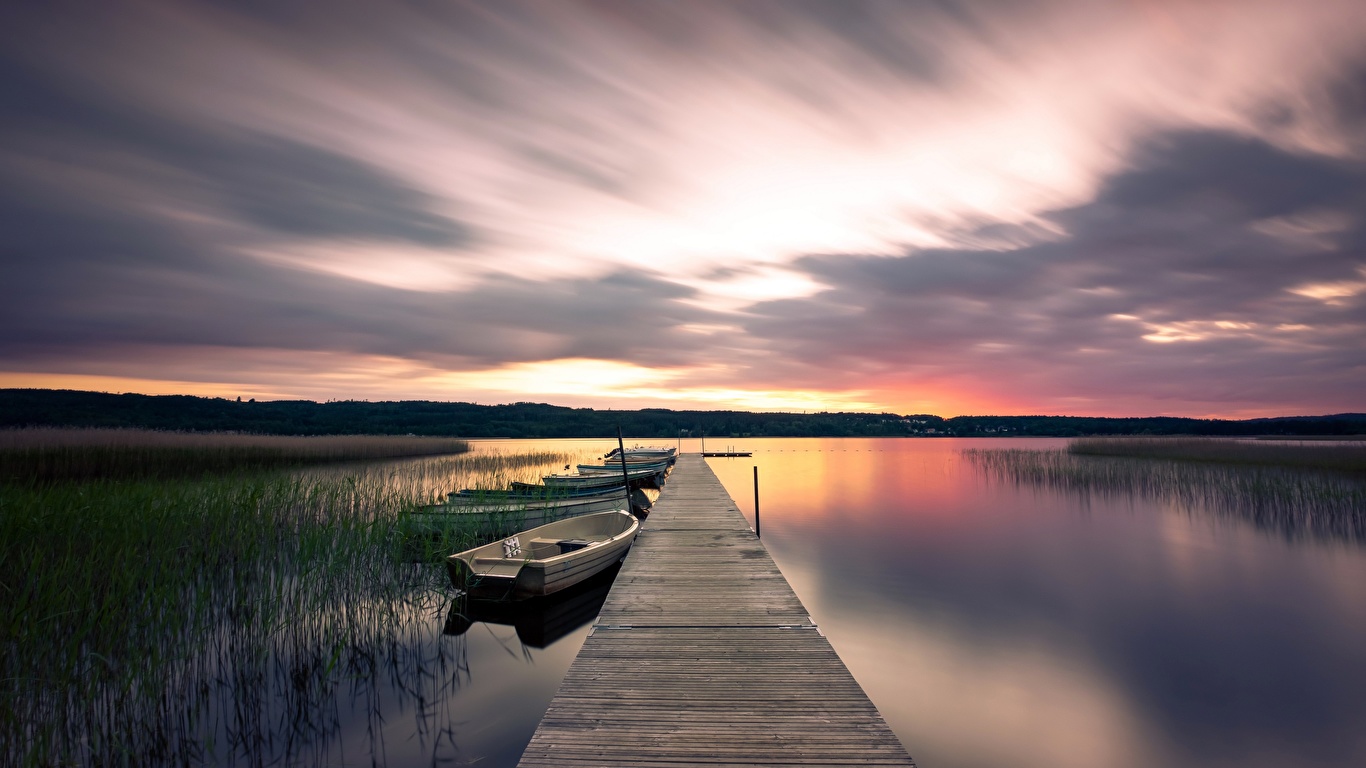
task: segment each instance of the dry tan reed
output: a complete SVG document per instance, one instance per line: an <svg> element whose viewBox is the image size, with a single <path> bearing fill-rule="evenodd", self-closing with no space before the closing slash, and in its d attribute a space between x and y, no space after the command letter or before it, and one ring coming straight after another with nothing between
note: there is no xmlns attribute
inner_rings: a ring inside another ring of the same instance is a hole
<svg viewBox="0 0 1366 768"><path fill-rule="evenodd" d="M1179 437L1098 437L1073 439L1068 446L1068 452L1075 455L1105 456L1252 465L1295 467L1366 474L1366 442L1318 441L1261 441L1218 438Z"/></svg>
<svg viewBox="0 0 1366 768"><path fill-rule="evenodd" d="M402 436L278 436L223 433L191 433L122 429L26 428L0 431L0 481L23 481L44 483L105 478L175 478L346 461L368 461L392 458L465 453L471 449L467 441L445 438Z"/></svg>
<svg viewBox="0 0 1366 768"><path fill-rule="evenodd" d="M994 480L1082 495L1125 496L1160 500L1199 514L1210 514L1239 519L1292 540L1309 538L1366 543L1366 482L1344 473L1274 466L1222 464L1209 461L1181 461L1073 454L1065 450L971 449L963 451L965 457Z"/></svg>

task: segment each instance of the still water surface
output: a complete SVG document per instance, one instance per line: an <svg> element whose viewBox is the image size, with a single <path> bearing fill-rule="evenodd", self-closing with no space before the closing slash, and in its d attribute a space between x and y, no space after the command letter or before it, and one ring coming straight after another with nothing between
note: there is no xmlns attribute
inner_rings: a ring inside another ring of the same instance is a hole
<svg viewBox="0 0 1366 768"><path fill-rule="evenodd" d="M929 768L996 766L1366 766L1366 550L1357 542L1287 535L1252 521L1130 496L1080 494L992 480L960 452L965 448L1060 448L1063 440L755 439L720 441L754 453L753 458L708 460L746 516L753 513L752 467L759 467L763 540L811 614L918 763ZM558 641L502 623L474 622L443 641L457 644L466 665L444 708L451 717L448 740L436 749L399 735L412 725L395 723L389 758L422 753L490 765L514 765L588 631L590 611ZM583 440L482 443L486 448L584 447ZM684 451L698 451L698 442L684 440Z"/></svg>

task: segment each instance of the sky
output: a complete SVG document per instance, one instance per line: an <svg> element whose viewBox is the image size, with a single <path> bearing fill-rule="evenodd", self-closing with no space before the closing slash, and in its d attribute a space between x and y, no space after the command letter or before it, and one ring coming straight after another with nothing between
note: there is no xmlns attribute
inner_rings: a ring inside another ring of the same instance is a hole
<svg viewBox="0 0 1366 768"><path fill-rule="evenodd" d="M0 5L0 385L236 397L552 403L577 406L970 414L1170 415L1231 418L1366 411L1366 21L1357 2L1051 2L982 0L667 2L77 2L19 0Z"/></svg>

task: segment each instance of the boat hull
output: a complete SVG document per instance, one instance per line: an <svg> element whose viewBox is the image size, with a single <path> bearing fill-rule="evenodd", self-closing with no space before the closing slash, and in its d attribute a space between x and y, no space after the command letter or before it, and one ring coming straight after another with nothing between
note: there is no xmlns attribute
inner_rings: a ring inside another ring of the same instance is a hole
<svg viewBox="0 0 1366 768"><path fill-rule="evenodd" d="M447 565L452 584L474 600L520 600L554 594L581 582L619 562L627 553L639 528L639 520L624 512L604 512L533 528L497 542L450 556ZM515 553L508 553L512 544L526 549Z"/></svg>
<svg viewBox="0 0 1366 768"><path fill-rule="evenodd" d="M586 499L570 499L522 504L514 502L487 504L445 504L422 508L412 513L408 520L411 530L415 533L436 533L441 531L458 530L462 532L494 535L525 530L557 521L606 511L625 510L627 503L623 492Z"/></svg>
<svg viewBox="0 0 1366 768"><path fill-rule="evenodd" d="M582 474L590 474L614 473L621 475L621 463L605 462L601 464L578 464L576 468ZM667 473L672 465L664 460L657 462L628 462L626 466L628 472L642 472L648 470Z"/></svg>
<svg viewBox="0 0 1366 768"><path fill-rule="evenodd" d="M548 475L543 478L543 484L548 487L557 488L587 488L619 486L623 483L619 470L615 472L604 472L592 474L562 475ZM664 473L652 470L641 471L637 470L628 471L629 483L633 486L644 485L658 487Z"/></svg>
<svg viewBox="0 0 1366 768"><path fill-rule="evenodd" d="M476 622L514 626L520 642L529 647L545 648L596 618L612 587L617 566L610 566L598 574L543 599L534 599L512 602L496 602L485 600L468 600L462 596L453 598L443 633L449 635L463 635Z"/></svg>

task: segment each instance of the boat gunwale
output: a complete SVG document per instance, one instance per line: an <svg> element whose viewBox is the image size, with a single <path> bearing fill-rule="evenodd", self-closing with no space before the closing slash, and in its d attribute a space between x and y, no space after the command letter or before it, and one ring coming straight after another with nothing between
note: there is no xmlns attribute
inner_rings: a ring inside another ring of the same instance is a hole
<svg viewBox="0 0 1366 768"><path fill-rule="evenodd" d="M545 558L528 557L524 558L487 558L486 565L504 564L511 565L520 563L523 567L535 563L549 563L556 562L597 549L620 540L629 534L639 533L640 519L623 510L608 510L592 514L604 514L615 513L629 516L633 520L626 529L605 539L595 540L585 547ZM527 535L546 527L570 521L582 521L592 515L583 516L556 521L519 532L511 536L506 536L484 545L450 555L447 559L461 559L474 570L474 558L479 557L473 553L483 549L489 549L501 544L511 538Z"/></svg>

